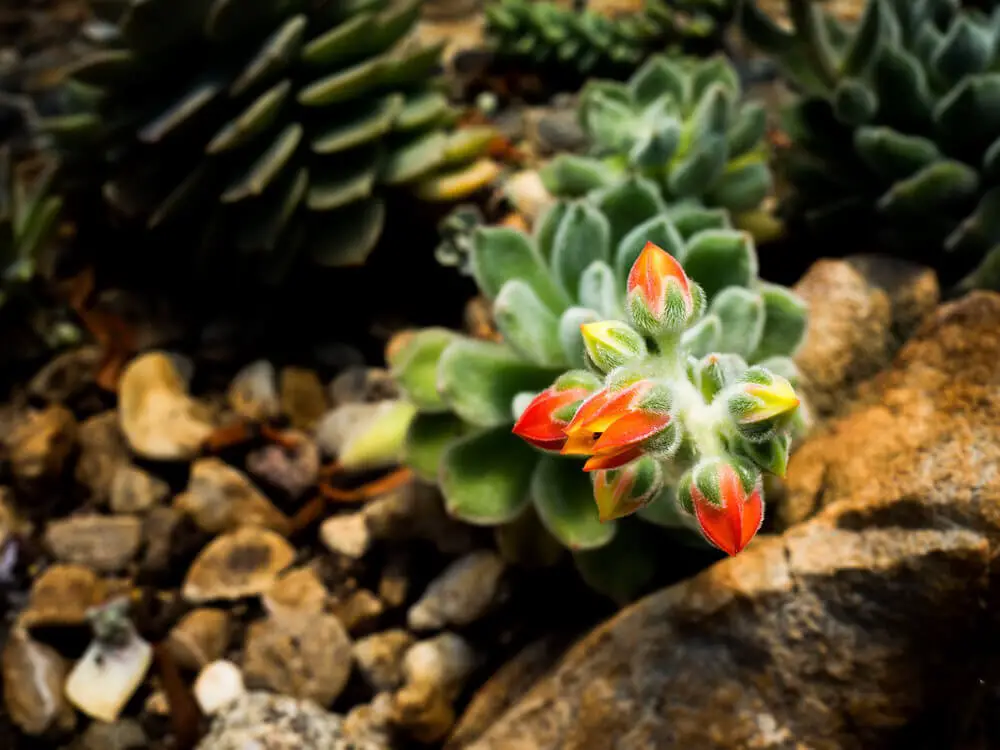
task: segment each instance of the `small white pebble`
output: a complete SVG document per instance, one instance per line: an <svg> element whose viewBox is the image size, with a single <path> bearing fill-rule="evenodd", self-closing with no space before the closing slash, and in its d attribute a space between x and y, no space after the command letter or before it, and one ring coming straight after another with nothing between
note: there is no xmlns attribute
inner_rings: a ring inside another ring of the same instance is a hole
<svg viewBox="0 0 1000 750"><path fill-rule="evenodd" d="M332 516L323 522L319 532L321 540L328 549L352 559L359 559L367 552L371 540L365 517L361 512L352 514Z"/></svg>
<svg viewBox="0 0 1000 750"><path fill-rule="evenodd" d="M242 696L246 691L241 671L235 664L227 660L217 660L205 666L200 672L194 684L193 689L195 698L203 712L207 715L212 715Z"/></svg>

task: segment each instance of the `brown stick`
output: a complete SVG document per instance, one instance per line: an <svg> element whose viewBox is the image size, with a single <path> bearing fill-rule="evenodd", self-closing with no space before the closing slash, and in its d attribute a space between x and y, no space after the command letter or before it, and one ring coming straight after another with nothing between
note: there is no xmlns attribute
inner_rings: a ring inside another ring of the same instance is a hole
<svg viewBox="0 0 1000 750"><path fill-rule="evenodd" d="M199 741L201 732L200 725L202 713L193 695L184 682L177 665L166 646L161 642L154 645L154 658L159 671L164 692L168 704L171 724L175 738L175 750L192 750Z"/></svg>

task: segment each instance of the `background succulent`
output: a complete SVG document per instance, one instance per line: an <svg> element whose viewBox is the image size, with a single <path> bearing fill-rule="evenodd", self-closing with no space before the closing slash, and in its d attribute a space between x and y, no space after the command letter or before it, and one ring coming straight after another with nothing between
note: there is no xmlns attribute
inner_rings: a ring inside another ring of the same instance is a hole
<svg viewBox="0 0 1000 750"><path fill-rule="evenodd" d="M629 76L650 54L671 48L677 51L705 54L720 48L722 31L731 11L729 0L691 0L669 3L662 0L648 0L641 13L611 17L589 10L578 11L546 0L496 0L485 7L487 34L495 53L501 61L539 72L544 77L555 76L563 80L581 81L588 76L616 78Z"/></svg>
<svg viewBox="0 0 1000 750"><path fill-rule="evenodd" d="M584 576L597 588L623 598L647 581L657 558L643 540L657 547L653 524L686 529L668 495L650 505L634 519L600 523L590 482L577 460L546 457L510 433L515 420L531 399L564 371L585 366L581 324L602 319L624 319L625 277L646 241L653 241L681 260L689 275L703 286L708 300L708 316L685 337L687 350L696 357L714 350L739 355L751 363L765 363L777 373L795 378L790 358L805 332L805 305L787 289L759 281L754 246L748 234L731 229L725 211L689 205L667 208L655 183L635 175L581 199L559 202L541 218L532 236L511 228L479 228L472 251L473 275L482 293L491 300L502 342L477 340L440 328L423 329L399 339L387 354L395 377L420 412L409 431L407 461L423 478L439 481L450 513L473 524L499 527L499 535L520 534L533 515L564 546L570 548Z"/></svg>
<svg viewBox="0 0 1000 750"><path fill-rule="evenodd" d="M487 128L449 129L457 116L433 82L441 47L423 47L411 32L419 14L420 0L133 0L124 3L116 34L102 50L85 58L69 72L67 113L44 124L85 181L94 155L107 159L102 194L115 213L169 239L172 254L196 248L203 263L212 260L211 251L236 249L258 265L265 279L278 278L301 252L324 266L361 264L380 238L386 219L385 188L406 185L426 200L450 199L478 188L495 177L497 166L481 157L493 133Z"/></svg>
<svg viewBox="0 0 1000 750"><path fill-rule="evenodd" d="M756 210L772 187L765 143L766 113L761 103L741 103L739 75L722 55L707 59L652 57L625 83L603 80L590 81L581 92L578 111L580 123L590 139L589 156L560 154L541 169L541 176L548 190L559 197L573 197L613 184L629 174L640 174L654 183L667 203L688 202L727 209L738 223L740 214Z"/></svg>
<svg viewBox="0 0 1000 750"><path fill-rule="evenodd" d="M957 0L869 0L861 23L851 29L825 15L818 4L791 0L788 13L797 26L789 32L777 26L750 0L742 10L742 26L751 41L782 62L786 76L804 93L789 113L787 128L792 145L783 161L793 191L786 209L817 237L838 245L845 233L876 233L882 246L935 264L947 282L954 281L975 268L965 284L1000 288L1000 117L1000 9L989 16L974 10L963 10Z"/></svg>

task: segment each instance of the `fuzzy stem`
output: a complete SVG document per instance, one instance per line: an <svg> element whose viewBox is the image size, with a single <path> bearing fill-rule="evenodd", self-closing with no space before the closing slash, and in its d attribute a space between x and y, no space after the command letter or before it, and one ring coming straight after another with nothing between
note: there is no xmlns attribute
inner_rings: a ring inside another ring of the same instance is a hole
<svg viewBox="0 0 1000 750"><path fill-rule="evenodd" d="M816 75L827 88L831 89L837 84L837 75L835 63L824 23L823 14L818 8L814 0L788 0L788 12L796 33L803 44L807 55L815 70Z"/></svg>

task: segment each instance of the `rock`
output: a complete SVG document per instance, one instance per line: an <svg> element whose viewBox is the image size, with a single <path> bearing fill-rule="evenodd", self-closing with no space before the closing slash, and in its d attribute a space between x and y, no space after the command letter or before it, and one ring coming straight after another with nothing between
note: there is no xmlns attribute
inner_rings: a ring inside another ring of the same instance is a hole
<svg viewBox="0 0 1000 750"><path fill-rule="evenodd" d="M211 533L230 531L242 526L259 526L286 535L290 530L290 520L242 473L215 457L197 459L192 465L190 478L187 490L176 497L173 504L176 509L189 515L202 530Z"/></svg>
<svg viewBox="0 0 1000 750"><path fill-rule="evenodd" d="M150 742L139 722L132 719L122 719L113 723L92 722L70 747L70 750L143 750L150 746Z"/></svg>
<svg viewBox="0 0 1000 750"><path fill-rule="evenodd" d="M252 688L265 688L298 698L309 699L327 707L337 698L345 687L351 671L351 641L337 617L321 613L304 613L296 618L269 618L255 622L248 627L244 658L244 675L247 685Z"/></svg>
<svg viewBox="0 0 1000 750"><path fill-rule="evenodd" d="M55 558L61 562L83 565L99 572L114 572L122 570L136 557L142 542L142 520L131 516L106 516L93 514L74 516L49 522L45 532L45 544Z"/></svg>
<svg viewBox="0 0 1000 750"><path fill-rule="evenodd" d="M382 570L378 588L378 596L388 609L394 609L403 605L406 601L409 590L409 569L408 558L405 554L398 552L390 555Z"/></svg>
<svg viewBox="0 0 1000 750"><path fill-rule="evenodd" d="M395 747L391 723L392 715L392 695L386 692L382 692L375 695L368 704L359 704L352 708L344 718L344 732L353 737L364 737L374 741L378 746Z"/></svg>
<svg viewBox="0 0 1000 750"><path fill-rule="evenodd" d="M172 357L162 352L151 352L137 357L128 364L122 374L119 385L119 414L121 429L133 451L144 458L168 461L190 460L198 454L205 441L213 432L213 425L209 422L207 409L188 395L185 382Z"/></svg>
<svg viewBox="0 0 1000 750"><path fill-rule="evenodd" d="M475 654L465 640L456 634L446 632L432 638L418 642L405 653L403 664L404 676L407 684L424 684L433 686L450 700L457 696L476 664Z"/></svg>
<svg viewBox="0 0 1000 750"><path fill-rule="evenodd" d="M537 221L556 201L554 197L545 187L537 170L523 170L510 176L504 185L504 194L513 205L519 214L525 218L530 225L534 225Z"/></svg>
<svg viewBox="0 0 1000 750"><path fill-rule="evenodd" d="M166 482L135 466L129 465L121 465L116 469L111 485L109 502L111 511L118 514L143 514L164 501L170 495L170 487Z"/></svg>
<svg viewBox="0 0 1000 750"><path fill-rule="evenodd" d="M432 485L417 481L413 481L373 499L365 505L363 511L372 539L391 541L422 539L431 542L444 555L463 554L475 548L476 544L472 530L447 515L439 491Z"/></svg>
<svg viewBox="0 0 1000 750"><path fill-rule="evenodd" d="M294 618L307 614L317 614L322 612L330 594L313 569L308 567L289 570L280 576L262 596L262 603L266 611L274 618Z"/></svg>
<svg viewBox="0 0 1000 750"><path fill-rule="evenodd" d="M78 750L144 750L151 745L141 725L137 721L130 719L122 719L112 723L92 722L83 733L74 747Z"/></svg>
<svg viewBox="0 0 1000 750"><path fill-rule="evenodd" d="M853 262L841 260L823 260L816 262L793 289L807 301L810 311L806 342L794 358L802 373L801 388L812 410L821 418L833 415L849 402L859 384L885 367L906 336L934 308L938 294L936 280L930 270L900 262L856 258Z"/></svg>
<svg viewBox="0 0 1000 750"><path fill-rule="evenodd" d="M256 527L243 527L216 538L204 548L191 565L183 584L182 595L189 601L197 603L215 600L232 600L259 595L268 590L281 572L292 564L295 556L294 550L285 539L271 531Z"/></svg>
<svg viewBox="0 0 1000 750"><path fill-rule="evenodd" d="M315 434L317 444L323 453L329 456L337 456L354 440L367 432L375 421L384 411L386 402L375 403L346 403L338 406L323 415L316 427Z"/></svg>
<svg viewBox="0 0 1000 750"><path fill-rule="evenodd" d="M105 504L109 501L112 486L119 468L129 464L129 452L127 443L121 431L116 410L109 410L93 416L80 424L78 436L80 451L75 471L76 481L88 488L93 499L98 503Z"/></svg>
<svg viewBox="0 0 1000 750"><path fill-rule="evenodd" d="M275 444L268 444L252 452L246 457L248 471L285 491L293 500L300 497L317 482L321 464L319 447L304 433L293 430L285 430L284 438L295 443L293 448Z"/></svg>
<svg viewBox="0 0 1000 750"><path fill-rule="evenodd" d="M559 645L555 638L544 638L530 644L504 665L476 692L450 734L444 746L444 750L459 750L478 738L491 724L527 692L530 687L549 670L559 653Z"/></svg>
<svg viewBox="0 0 1000 750"><path fill-rule="evenodd" d="M776 512L782 527L798 523L835 501L853 498L936 498L940 502L972 496L985 504L994 488L995 461L1000 460L1000 442L994 434L1000 409L1000 376L994 363L1000 360L1000 294L975 293L941 308L897 354L892 368L861 388L855 409L802 446L792 457L786 482L787 500Z"/></svg>
<svg viewBox="0 0 1000 750"><path fill-rule="evenodd" d="M260 360L246 366L237 373L228 390L227 400L231 408L244 419L255 422L265 421L280 415L281 406L278 394L276 370L273 365L265 360Z"/></svg>
<svg viewBox="0 0 1000 750"><path fill-rule="evenodd" d="M33 526L28 522L22 519L16 509L14 491L8 487L0 487L0 549L12 537L18 535L30 536Z"/></svg>
<svg viewBox="0 0 1000 750"><path fill-rule="evenodd" d="M333 516L329 517L321 524L319 532L320 538L323 543L330 551L344 556L351 559L359 559L365 555L369 548L371 540L365 515L359 512Z"/></svg>
<svg viewBox="0 0 1000 750"><path fill-rule="evenodd" d="M210 716L217 713L243 696L246 692L241 671L233 662L218 660L207 665L199 674L194 684L193 689L194 696L203 713Z"/></svg>
<svg viewBox="0 0 1000 750"><path fill-rule="evenodd" d="M407 614L407 621L410 628L417 631L441 629L449 625L468 625L484 615L494 603L505 565L502 559L492 551L481 550L467 555L451 563L428 587L421 599L410 608Z"/></svg>
<svg viewBox="0 0 1000 750"><path fill-rule="evenodd" d="M52 729L68 731L75 726L76 716L63 694L63 685L67 671L67 665L55 650L32 640L22 628L14 628L8 636L2 652L2 672L3 698L7 713L14 724L26 734L38 736Z"/></svg>
<svg viewBox="0 0 1000 750"><path fill-rule="evenodd" d="M230 615L224 610L206 607L194 609L183 616L170 632L167 639L167 645L173 658L181 668L197 671L209 663L220 659L224 654L230 639Z"/></svg>
<svg viewBox="0 0 1000 750"><path fill-rule="evenodd" d="M79 397L94 386L97 372L99 368L102 356L101 348L97 346L80 346L58 355L39 370L28 383L28 394L45 402L64 404Z"/></svg>
<svg viewBox="0 0 1000 750"><path fill-rule="evenodd" d="M15 429L4 439L8 448L11 471L18 482L31 484L47 478L55 478L61 475L68 459L77 445L78 427L71 411L61 405L55 404L42 410L28 412L25 419L16 423Z"/></svg>
<svg viewBox="0 0 1000 750"><path fill-rule="evenodd" d="M785 525L820 512L777 537L759 538L738 556L721 562L694 578L639 601L583 639L543 681L481 737L469 750L643 746L688 748L781 747L888 750L916 731L926 747L956 747L954 728L975 722L982 681L993 682L995 670L983 635L995 629L997 600L992 569L1000 534L1000 441L996 436L1000 413L1000 294L977 292L941 308L898 353L891 369L860 389L858 404L803 445L790 462L787 483L790 504L780 519Z"/></svg>
<svg viewBox="0 0 1000 750"><path fill-rule="evenodd" d="M332 610L347 630L355 635L371 631L384 611L384 605L378 597L367 589L359 589L348 594L334 604Z"/></svg>
<svg viewBox="0 0 1000 750"><path fill-rule="evenodd" d="M403 683L403 658L406 652L414 642L414 636L402 629L393 629L370 635L355 642L353 649L354 660L366 682L375 692L395 690Z"/></svg>
<svg viewBox="0 0 1000 750"><path fill-rule="evenodd" d="M433 686L423 683L405 686L393 695L390 717L390 722L421 744L430 744L438 742L448 734L456 721L456 714L451 702Z"/></svg>
<svg viewBox="0 0 1000 750"><path fill-rule="evenodd" d="M325 750L385 750L385 747L355 736L349 737L345 735L342 718L324 710L312 702L258 691L245 693L241 698L225 707L214 719L208 733L197 746L197 750L300 750L315 748Z"/></svg>
<svg viewBox="0 0 1000 750"><path fill-rule="evenodd" d="M349 403L370 403L398 398L400 394L399 389L388 370L381 368L362 367L350 367L336 377L330 384L329 388L330 398L335 407Z"/></svg>
<svg viewBox="0 0 1000 750"><path fill-rule="evenodd" d="M161 572L169 569L174 553L174 540L176 531L184 519L183 515L171 507L167 506L161 506L152 508L143 520L143 534L145 549L141 565L144 571L151 572Z"/></svg>
<svg viewBox="0 0 1000 750"><path fill-rule="evenodd" d="M46 569L33 582L27 606L19 614L18 623L28 630L38 627L82 626L87 622L87 610L101 603L107 595L106 586L92 569L79 565L55 564Z"/></svg>
<svg viewBox="0 0 1000 750"><path fill-rule="evenodd" d="M125 643L108 646L94 639L67 677L64 689L66 698L81 712L99 721L114 722L144 680L153 659L153 647L132 631Z"/></svg>
<svg viewBox="0 0 1000 750"><path fill-rule="evenodd" d="M293 427L306 432L310 432L328 408L325 389L317 374L311 370L295 367L286 367L281 370L280 385L280 396L281 410L289 419Z"/></svg>

